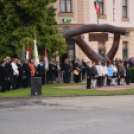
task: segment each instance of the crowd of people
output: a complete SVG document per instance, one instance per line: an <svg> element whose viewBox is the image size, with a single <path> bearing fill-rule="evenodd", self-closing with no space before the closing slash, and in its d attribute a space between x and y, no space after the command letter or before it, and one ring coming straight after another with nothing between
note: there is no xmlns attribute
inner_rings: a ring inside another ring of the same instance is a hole
<svg viewBox="0 0 134 134"><path fill-rule="evenodd" d="M42 85L47 84L53 84L53 81L57 81L55 82L60 83L63 81L65 83L69 83L73 81L76 83L82 82L82 81L87 79L87 89L96 88L96 86L100 87L105 86L115 85L117 78L117 81L118 85L123 84L126 82L126 84L130 84L130 74L131 76L130 67L134 67L134 58L127 59L123 60L116 58L113 62L106 64L108 63L101 63L101 61L97 63L93 62L84 62L84 60L81 60L77 58L76 57L74 61L70 61L69 59L65 59L64 63L62 65L58 62L54 63L51 60L49 63L49 69L45 70L44 64L44 60L40 60L40 63L36 66L35 67L34 60L35 59L31 59L30 63L27 63L27 60L21 60L14 58L6 57L6 58L0 61L0 82L1 92L5 92L8 91L22 88L26 88L30 86L31 77L41 77L42 79Z"/></svg>

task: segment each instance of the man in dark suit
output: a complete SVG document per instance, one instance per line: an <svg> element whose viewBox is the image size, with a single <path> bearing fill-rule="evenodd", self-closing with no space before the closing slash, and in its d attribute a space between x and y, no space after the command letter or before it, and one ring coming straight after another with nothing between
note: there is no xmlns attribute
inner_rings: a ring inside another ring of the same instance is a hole
<svg viewBox="0 0 134 134"><path fill-rule="evenodd" d="M130 75L131 77L130 65L131 64L127 63L126 68L126 84L129 85L130 83Z"/></svg>
<svg viewBox="0 0 134 134"><path fill-rule="evenodd" d="M17 89L18 89L22 87L22 82L23 72L23 68L22 61L18 60L17 63L19 74L17 78Z"/></svg>
<svg viewBox="0 0 134 134"><path fill-rule="evenodd" d="M49 72L48 70L50 84L52 84L54 73L55 75L55 66L52 62L51 60L49 63Z"/></svg>
<svg viewBox="0 0 134 134"><path fill-rule="evenodd" d="M87 65L86 64L82 58L82 80L85 80L86 68Z"/></svg>
<svg viewBox="0 0 134 134"><path fill-rule="evenodd" d="M5 67L6 61L4 60L3 59L0 63L0 76L1 88L1 92L6 92L6 87L7 79L8 75L7 77L7 71Z"/></svg>
<svg viewBox="0 0 134 134"><path fill-rule="evenodd" d="M40 60L40 63L37 67L37 71L36 69L37 73L37 76L42 78L42 85L46 84L45 83L45 70L43 62L43 60Z"/></svg>
<svg viewBox="0 0 134 134"><path fill-rule="evenodd" d="M64 79L64 83L69 83L70 82L69 77L70 79L70 71L71 67L70 66L69 61L70 60L66 59L63 65L63 73L64 71L63 75Z"/></svg>
<svg viewBox="0 0 134 134"><path fill-rule="evenodd" d="M27 65L27 60L24 60L23 63L23 70L25 74L26 77L23 81L23 87L26 88L28 87L28 84L30 80L31 74L31 70L28 64Z"/></svg>
<svg viewBox="0 0 134 134"><path fill-rule="evenodd" d="M91 89L91 82L92 74L92 70L91 63L89 62L87 62L87 69L86 67L87 75L87 89Z"/></svg>
<svg viewBox="0 0 134 134"><path fill-rule="evenodd" d="M5 68L7 69L7 73L8 77L7 80L7 89L8 91L11 90L11 85L13 82L13 71L10 61L11 63L11 58L9 57L6 58L6 63Z"/></svg>

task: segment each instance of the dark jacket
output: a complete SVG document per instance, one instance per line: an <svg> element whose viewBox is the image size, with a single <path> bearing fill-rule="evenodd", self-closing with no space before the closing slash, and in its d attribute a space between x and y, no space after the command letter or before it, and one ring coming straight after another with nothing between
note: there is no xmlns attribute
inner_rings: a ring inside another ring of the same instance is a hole
<svg viewBox="0 0 134 134"><path fill-rule="evenodd" d="M37 67L36 71L38 72L37 76L40 77L46 76L45 75L45 70L44 66L39 64Z"/></svg>
<svg viewBox="0 0 134 134"><path fill-rule="evenodd" d="M31 70L28 64L26 63L23 64L23 70L25 71L25 75L27 76L28 79L31 75Z"/></svg>
<svg viewBox="0 0 134 134"><path fill-rule="evenodd" d="M13 70L10 62L7 62L5 66L6 70L7 70L7 74L10 82L13 82Z"/></svg>
<svg viewBox="0 0 134 134"><path fill-rule="evenodd" d="M57 64L55 67L55 76L58 77L58 71L61 71L63 69L59 70L58 69Z"/></svg>
<svg viewBox="0 0 134 134"><path fill-rule="evenodd" d="M5 67L5 66L0 65L0 80L1 82L5 80L5 77L7 80L8 74L7 76L7 71Z"/></svg>
<svg viewBox="0 0 134 134"><path fill-rule="evenodd" d="M66 63L63 64L63 69L65 72L69 72L69 71L71 68L69 62L68 64Z"/></svg>
<svg viewBox="0 0 134 134"><path fill-rule="evenodd" d="M92 75L95 76L98 74L97 70L95 66L93 66L92 69Z"/></svg>
<svg viewBox="0 0 134 134"><path fill-rule="evenodd" d="M131 76L131 72L129 67L126 67L126 76Z"/></svg>
<svg viewBox="0 0 134 134"><path fill-rule="evenodd" d="M88 66L87 67L86 69L87 73L87 77L91 77L92 75L92 68Z"/></svg>
<svg viewBox="0 0 134 134"><path fill-rule="evenodd" d="M77 67L78 69L78 63L74 63L73 65L73 69L74 71Z"/></svg>
<svg viewBox="0 0 134 134"><path fill-rule="evenodd" d="M19 73L19 76L17 77L22 77L23 75L23 65L19 64L17 64Z"/></svg>
<svg viewBox="0 0 134 134"><path fill-rule="evenodd" d="M87 64L84 62L82 62L82 66L84 67L81 68L86 70Z"/></svg>

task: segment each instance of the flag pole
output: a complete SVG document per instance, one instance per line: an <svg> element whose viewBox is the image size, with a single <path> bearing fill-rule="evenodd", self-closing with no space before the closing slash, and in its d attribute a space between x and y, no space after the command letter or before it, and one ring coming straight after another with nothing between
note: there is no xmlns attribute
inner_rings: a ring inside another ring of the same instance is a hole
<svg viewBox="0 0 134 134"><path fill-rule="evenodd" d="M99 18L98 14L96 14L97 16L97 23L99 26Z"/></svg>
<svg viewBox="0 0 134 134"><path fill-rule="evenodd" d="M48 78L46 76L47 74L45 69L45 86L46 84L46 80L47 82L46 78Z"/></svg>

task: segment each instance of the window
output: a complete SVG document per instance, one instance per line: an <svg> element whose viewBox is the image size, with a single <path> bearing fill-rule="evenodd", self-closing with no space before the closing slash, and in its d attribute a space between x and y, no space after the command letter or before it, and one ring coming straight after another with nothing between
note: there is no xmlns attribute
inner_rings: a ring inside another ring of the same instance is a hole
<svg viewBox="0 0 134 134"><path fill-rule="evenodd" d="M128 42L123 42L123 59L128 58Z"/></svg>
<svg viewBox="0 0 134 134"><path fill-rule="evenodd" d="M98 42L98 54L103 57L105 56L106 52L106 47L105 42Z"/></svg>
<svg viewBox="0 0 134 134"><path fill-rule="evenodd" d="M123 8L122 6L123 14L123 18L127 18L128 17L127 14L127 0L123 0Z"/></svg>
<svg viewBox="0 0 134 134"><path fill-rule="evenodd" d="M100 11L100 15L104 15L104 0L99 0Z"/></svg>
<svg viewBox="0 0 134 134"><path fill-rule="evenodd" d="M61 12L65 13L69 13L72 12L72 1L70 0L60 0L60 2Z"/></svg>

